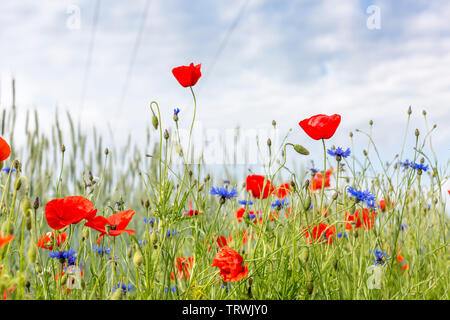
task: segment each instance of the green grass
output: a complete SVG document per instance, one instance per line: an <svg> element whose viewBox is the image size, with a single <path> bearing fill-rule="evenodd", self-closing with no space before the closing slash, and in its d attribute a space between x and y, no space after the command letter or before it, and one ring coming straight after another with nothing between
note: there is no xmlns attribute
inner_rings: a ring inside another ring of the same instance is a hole
<svg viewBox="0 0 450 320"><path fill-rule="evenodd" d="M286 209L281 209L272 223L266 214L273 211L271 204L277 198L255 199L251 210L266 212L263 223L256 225L248 219L238 223L234 216L240 206L235 198L222 203L209 193L211 187L221 185L223 181L209 174L205 165L185 165L179 170L171 164L179 152L177 130L166 140L158 104L152 103L153 126L147 129L147 150L140 150L130 139L124 147L103 145L99 132L86 133L76 126L68 113L62 125L57 114L49 136L41 130L38 112L26 112L25 124L16 123L17 106L2 111L1 136L12 145L12 155L2 165L15 167L17 171L1 174L2 199L1 214L2 235L13 234L14 240L0 249L0 292L8 291L8 299L423 299L449 299L448 217L445 212L446 193L441 192L441 182L448 178L448 163L440 167L432 147L431 131L417 135L414 146L403 145L402 153L386 163L381 149L376 146L369 134L359 131L354 134L367 139L367 156L360 160L353 155L343 160L345 171L341 170L333 157L327 156L326 167L335 167L330 187L325 189L322 206L329 209L327 218L319 215L322 190L312 192L305 184L305 179L312 179L310 173L286 167L287 159L279 155L281 150L269 150L270 157L265 162L266 175L276 186L289 181L295 186L288 196L290 216L286 217ZM90 199L98 210L98 215L108 216L125 208L136 212L128 228L137 231L136 237L125 234L115 237L105 236L101 245L111 248L111 255L99 255L92 250L100 234L82 223L66 228L69 240L60 250L76 249L78 263L84 263L80 287L68 293L62 286L67 285L66 278L55 280L55 275L62 270L59 260L49 258L49 250L36 248L37 238L50 230L45 218L45 205L49 200L78 194ZM345 214L366 206L353 200L346 190L350 186L376 194L377 200L388 199L396 205L383 212L377 209L375 227L370 230L345 230ZM210 267L219 247L215 240L220 235L233 238L230 246L242 255L249 271L246 278L238 282L230 282L227 291L216 267ZM321 242L307 243L302 229L321 222L335 226L337 233L346 232L347 237L335 238L331 245ZM176 257L195 257L189 280L171 280ZM387 250L389 256L380 270L380 289L370 289L368 284L373 273L374 254L368 251ZM406 151L413 152L415 163L423 159L430 169L420 175L413 169L404 170L397 165ZM230 184L238 190L239 200L251 198L242 179L229 175ZM118 282L132 284L131 292L111 291ZM182 213L188 210L190 200L201 215L185 218ZM408 265L406 272L401 269L396 253L399 248ZM158 219L155 232L143 221L144 217ZM26 144L18 147L15 142L17 134L26 136ZM295 161L305 161L301 154L286 154L285 148L284 157L296 157ZM249 240L242 246L242 230L247 232ZM166 231L174 229L178 233L167 238ZM189 158L190 150L183 150L184 160ZM404 137L414 134L407 126ZM38 208L33 207L36 196L40 201ZM290 176L286 181L281 178L282 174ZM152 147L150 136L157 141ZM90 169L97 178L89 175ZM353 146L353 136L348 143Z"/></svg>

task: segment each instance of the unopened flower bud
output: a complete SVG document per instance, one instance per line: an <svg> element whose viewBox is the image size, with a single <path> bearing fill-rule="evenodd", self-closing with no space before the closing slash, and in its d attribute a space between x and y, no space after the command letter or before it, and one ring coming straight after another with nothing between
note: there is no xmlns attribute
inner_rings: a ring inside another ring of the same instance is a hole
<svg viewBox="0 0 450 320"><path fill-rule="evenodd" d="M169 133L167 129L165 129L164 134L164 138L166 141L169 137Z"/></svg>
<svg viewBox="0 0 450 320"><path fill-rule="evenodd" d="M369 123L370 126L374 125L373 124L373 120L370 120Z"/></svg>
<svg viewBox="0 0 450 320"><path fill-rule="evenodd" d="M37 252L36 245L31 241L30 240L29 248L27 254L28 260L30 264L34 262L36 260L36 256Z"/></svg>
<svg viewBox="0 0 450 320"><path fill-rule="evenodd" d="M109 154L109 149L107 148L106 147L104 152L106 156L107 155Z"/></svg>
<svg viewBox="0 0 450 320"><path fill-rule="evenodd" d="M411 116L412 111L411 106L410 105L407 112L409 116L410 114Z"/></svg>
<svg viewBox="0 0 450 320"><path fill-rule="evenodd" d="M33 207L36 211L38 209L40 204L39 199L39 197L36 197L34 203L33 202Z"/></svg>
<svg viewBox="0 0 450 320"><path fill-rule="evenodd" d="M66 148L64 144L61 146L61 151L63 154L66 150Z"/></svg>
<svg viewBox="0 0 450 320"><path fill-rule="evenodd" d="M415 132L415 136L418 137L419 135L420 134L418 129L416 129Z"/></svg>
<svg viewBox="0 0 450 320"><path fill-rule="evenodd" d="M274 120L272 120L272 125L275 129L276 125L276 121Z"/></svg>
<svg viewBox="0 0 450 320"><path fill-rule="evenodd" d="M158 127L159 122L157 117L155 116L157 115L153 115L152 120L152 124L155 130L159 128Z"/></svg>
<svg viewBox="0 0 450 320"><path fill-rule="evenodd" d="M140 250L138 248L135 253L133 257L133 262L136 267L139 267L143 262L143 256Z"/></svg>
<svg viewBox="0 0 450 320"><path fill-rule="evenodd" d="M309 252L308 248L304 247L302 247L300 253L300 257L299 255L300 261L304 264L306 264L309 258Z"/></svg>
<svg viewBox="0 0 450 320"><path fill-rule="evenodd" d="M267 144L270 148L272 144L272 143L270 138L268 138L267 140Z"/></svg>
<svg viewBox="0 0 450 320"><path fill-rule="evenodd" d="M14 186L16 191L19 191L22 185L22 180L20 176L17 180L16 178L15 184Z"/></svg>
<svg viewBox="0 0 450 320"><path fill-rule="evenodd" d="M204 188L204 184L202 184L204 183L200 184L198 188L198 192L201 192Z"/></svg>
<svg viewBox="0 0 450 320"><path fill-rule="evenodd" d="M425 117L427 113L426 110L423 110L422 113Z"/></svg>
<svg viewBox="0 0 450 320"><path fill-rule="evenodd" d="M29 198L27 197L26 196L23 200L22 209L23 214L27 217L30 215L31 211L31 202Z"/></svg>
<svg viewBox="0 0 450 320"><path fill-rule="evenodd" d="M353 136L353 133L351 131L349 135L352 139Z"/></svg>
<svg viewBox="0 0 450 320"><path fill-rule="evenodd" d="M311 206L311 196L308 196L305 203L304 204L303 208L305 212L306 211L309 210Z"/></svg>
<svg viewBox="0 0 450 320"><path fill-rule="evenodd" d="M308 150L302 146L298 144L296 145L294 145L294 150L298 153L304 155L308 155L310 154Z"/></svg>

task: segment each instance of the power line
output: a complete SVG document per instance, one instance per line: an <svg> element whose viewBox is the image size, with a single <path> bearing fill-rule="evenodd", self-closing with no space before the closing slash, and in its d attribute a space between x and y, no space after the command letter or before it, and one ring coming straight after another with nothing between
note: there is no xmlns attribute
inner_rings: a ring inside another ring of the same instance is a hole
<svg viewBox="0 0 450 320"><path fill-rule="evenodd" d="M86 94L87 88L88 77L89 77L92 59L94 47L95 39L99 15L100 7L101 0L97 0L96 3L93 19L93 26L91 30L91 35L88 50L87 58L84 72L82 92L80 102L80 119L82 114L84 106L84 102Z"/></svg>
<svg viewBox="0 0 450 320"><path fill-rule="evenodd" d="M208 77L210 77L215 66L221 54L227 45L232 34L242 18L247 7L251 0L247 0L241 7L238 13L228 29L226 34L219 46L219 47L216 53L213 58L211 63L208 69Z"/></svg>
<svg viewBox="0 0 450 320"><path fill-rule="evenodd" d="M127 71L125 81L122 90L120 100L118 106L118 113L120 114L125 101L126 96L129 84L133 70L135 61L140 45L146 21L148 14L148 9L150 4L150 0L147 0L145 4L144 10L141 18L141 22L136 37Z"/></svg>

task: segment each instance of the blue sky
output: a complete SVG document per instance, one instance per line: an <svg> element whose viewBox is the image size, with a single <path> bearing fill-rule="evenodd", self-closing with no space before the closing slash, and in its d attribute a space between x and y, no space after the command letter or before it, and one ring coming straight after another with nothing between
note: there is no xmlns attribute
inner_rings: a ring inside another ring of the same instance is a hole
<svg viewBox="0 0 450 320"><path fill-rule="evenodd" d="M327 143L347 147L350 143L348 133L356 128L367 129L369 120L374 120L374 138L386 161L399 152L406 123L406 110L410 104L414 112L408 144L413 144L415 127L426 132L421 112L426 108L430 125L438 124L432 143L442 164L446 164L450 154L450 111L450 2L445 0L387 1L281 1L253 0L247 1L150 1L138 46L136 42L147 1L100 1L95 34L93 24L96 1L39 1L25 0L0 3L0 52L1 108L11 105L10 84L11 75L17 79L18 108L37 108L44 122L53 120L55 108L69 111L87 130L96 124L110 143L124 143L129 132L139 142L151 119L147 104L154 99L160 103L165 121L170 127L173 107L181 107L180 126L187 126L191 119L193 106L189 91L180 87L171 74L171 68L192 62L202 64L202 77L195 88L198 96L198 120L204 127L220 129L235 128L270 129L272 120L276 120L281 131L293 130L289 139L292 143L301 143L311 150L312 156L301 161L321 160L321 145L309 139L297 126L300 120L317 113L342 114L342 123L335 136ZM366 25L369 14L365 11L370 4L380 8L381 30L369 30ZM69 29L66 24L73 14L66 12L73 4L80 9L80 29ZM359 154L367 140L361 136L355 136ZM90 43L93 33L95 37L90 63L87 69ZM113 129L114 135L109 134L108 126ZM413 155L410 148L406 156Z"/></svg>

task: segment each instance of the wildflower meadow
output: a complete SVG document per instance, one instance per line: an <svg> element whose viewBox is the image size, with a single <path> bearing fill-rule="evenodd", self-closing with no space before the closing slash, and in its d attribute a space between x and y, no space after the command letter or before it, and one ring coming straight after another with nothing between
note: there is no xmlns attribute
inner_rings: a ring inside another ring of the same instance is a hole
<svg viewBox="0 0 450 320"><path fill-rule="evenodd" d="M404 132L393 134L393 140L414 136L414 145L403 144L401 152L390 158L372 138L373 121L368 124L369 130L342 131L339 126L348 120L338 114L327 115L305 110L297 113L297 140L290 137L276 148L270 139L259 145L268 154L261 172L249 172L244 179L230 173L227 179L208 171L202 160L193 163L191 138L196 129L197 100L196 85L202 78L201 64L187 63L172 69L174 90L182 90L192 98L194 110L185 114L182 106L174 108L152 101L141 109L143 122L150 118L147 132L157 141L151 151L134 149L131 142L123 149L102 144L102 136L83 133L67 114L68 126L63 129L57 116L49 136L41 130L38 112L26 111L26 123L16 123L17 106L2 109L0 149L1 181L0 291L4 300L262 300L432 299L447 300L449 296L449 268L448 257L449 217L445 210L450 194L442 185L449 177L448 163L438 163L432 140L433 135L445 129L427 125L427 133L409 127L410 117L423 117L427 123L426 112L404 108ZM320 145L322 162L310 167L306 159L311 153L299 142L308 140ZM365 139L368 148L357 157L353 144L356 134ZM186 144L182 146L178 124L182 121L190 124ZM335 135L347 135L347 145L333 146L329 141ZM176 129L169 132L161 114L168 115ZM26 147L16 145L17 133L26 136ZM290 168L287 161L306 164L306 169ZM267 122L276 128L276 115L267 115ZM70 140L64 140L62 130L70 132ZM174 165L175 158L181 159L180 165Z"/></svg>

